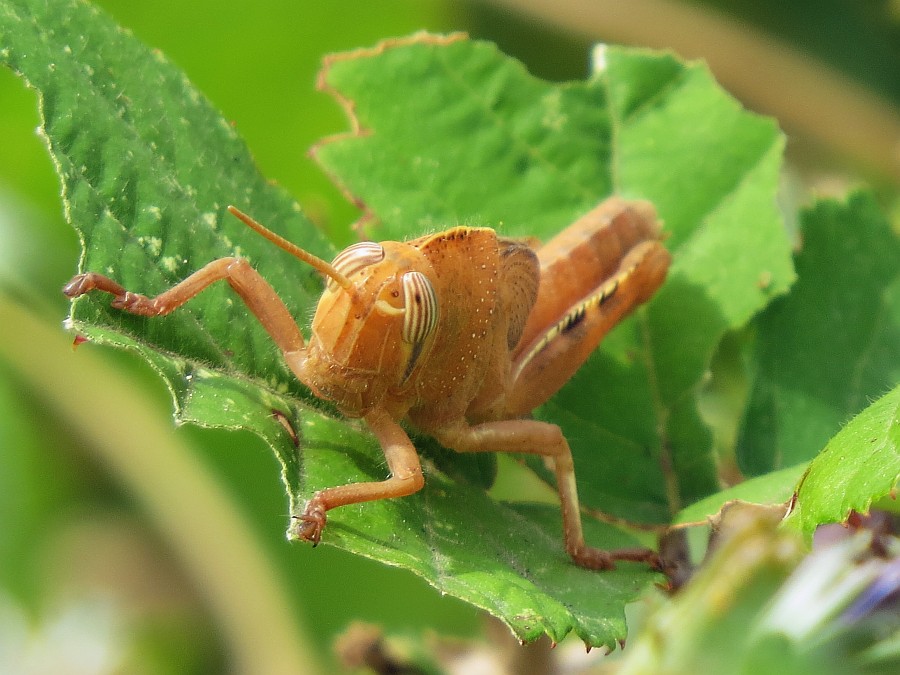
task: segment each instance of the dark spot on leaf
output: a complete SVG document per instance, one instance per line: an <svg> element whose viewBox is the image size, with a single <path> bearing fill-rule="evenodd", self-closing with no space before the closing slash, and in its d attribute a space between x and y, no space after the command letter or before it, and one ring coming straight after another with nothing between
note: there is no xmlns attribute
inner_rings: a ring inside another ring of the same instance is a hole
<svg viewBox="0 0 900 675"><path fill-rule="evenodd" d="M530 163L529 159L525 156L521 156L516 160L515 165L515 169L516 173L521 174L527 173L530 168Z"/></svg>

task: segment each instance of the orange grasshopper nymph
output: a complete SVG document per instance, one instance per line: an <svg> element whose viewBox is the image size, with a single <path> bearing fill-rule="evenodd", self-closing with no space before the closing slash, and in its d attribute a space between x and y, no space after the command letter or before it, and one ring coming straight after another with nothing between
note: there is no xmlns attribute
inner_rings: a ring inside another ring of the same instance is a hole
<svg viewBox="0 0 900 675"><path fill-rule="evenodd" d="M281 248L316 268L328 280L314 316L308 344L275 290L243 259L231 256L213 261L154 299L131 292L96 272L76 275L63 290L70 299L96 289L114 295L113 307L142 316L166 315L218 280L227 280L270 335L301 382L349 417L362 418L380 443L391 473L387 480L329 487L314 494L295 518L297 535L316 544L320 540L329 510L347 504L409 495L423 488L424 480L417 451L400 422L404 420L456 452L530 452L552 459L561 502L565 550L577 564L590 569L611 569L617 559L660 563L655 553L646 549L601 550L584 544L572 455L559 426L526 417L562 387L615 324L654 294L666 276L671 257L660 241L660 226L650 203L610 197L544 245L499 236L490 228L457 227L406 242L362 242L346 248L329 264L283 239L231 206L230 212Z"/></svg>

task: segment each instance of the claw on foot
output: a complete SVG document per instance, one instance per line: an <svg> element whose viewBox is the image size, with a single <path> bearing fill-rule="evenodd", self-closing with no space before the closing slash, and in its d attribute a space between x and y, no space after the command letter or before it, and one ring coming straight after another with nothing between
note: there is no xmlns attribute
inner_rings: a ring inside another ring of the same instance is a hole
<svg viewBox="0 0 900 675"><path fill-rule="evenodd" d="M86 273L74 276L63 288L62 291L65 296L72 299L95 290L101 291L115 296L117 300L133 294L128 293L124 287L111 279L102 275L95 273Z"/></svg>
<svg viewBox="0 0 900 675"><path fill-rule="evenodd" d="M72 299L96 290L110 294L114 296L110 304L113 308L126 311L141 316L155 316L164 312L155 301L143 295L128 291L118 283L102 275L93 273L75 275L61 290L65 296Z"/></svg>
<svg viewBox="0 0 900 675"><path fill-rule="evenodd" d="M64 295L70 298L74 298L87 293L95 289L100 290L116 295L125 294L125 289L115 282L101 275L93 273L75 275L64 287L62 291Z"/></svg>
<svg viewBox="0 0 900 675"><path fill-rule="evenodd" d="M291 516L296 522L295 530L297 537L303 540L312 542L314 547L321 541L321 535L327 521L326 510L321 502L317 497L313 497L307 504L302 514Z"/></svg>
<svg viewBox="0 0 900 675"><path fill-rule="evenodd" d="M654 570L659 571L663 571L663 563L658 553L652 549L644 548L630 548L628 549L618 549L610 552L611 557L615 560L628 561L642 563L646 564Z"/></svg>
<svg viewBox="0 0 900 675"><path fill-rule="evenodd" d="M576 564L584 568L594 570L611 570L615 569L615 565L613 557L609 552L599 549L588 547L584 547L576 551L569 553Z"/></svg>
<svg viewBox="0 0 900 675"><path fill-rule="evenodd" d="M651 549L643 548L620 549L609 551L588 547L584 547L570 554L575 563L582 567L593 570L614 570L616 561L624 561L644 563L656 571L663 571L663 564L658 554Z"/></svg>

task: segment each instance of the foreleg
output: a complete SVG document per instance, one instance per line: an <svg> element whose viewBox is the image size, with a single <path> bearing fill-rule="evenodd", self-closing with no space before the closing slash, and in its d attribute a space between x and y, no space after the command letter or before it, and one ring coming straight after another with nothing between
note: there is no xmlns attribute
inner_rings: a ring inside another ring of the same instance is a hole
<svg viewBox="0 0 900 675"><path fill-rule="evenodd" d="M385 481L353 483L324 489L318 492L308 501L302 514L295 516L295 535L316 545L326 524L327 511L340 506L368 501L406 496L420 490L425 484L417 451L406 433L399 424L382 411L374 411L364 418L380 443L391 474Z"/></svg>
<svg viewBox="0 0 900 675"><path fill-rule="evenodd" d="M226 257L211 262L168 290L152 298L126 290L123 286L109 278L96 273L86 273L75 276L63 289L63 293L71 299L95 290L114 295L111 306L132 314L149 317L166 315L187 302L216 281L226 280L242 299L276 343L290 363L297 360L304 349L304 340L296 323L286 307L270 284L243 258Z"/></svg>

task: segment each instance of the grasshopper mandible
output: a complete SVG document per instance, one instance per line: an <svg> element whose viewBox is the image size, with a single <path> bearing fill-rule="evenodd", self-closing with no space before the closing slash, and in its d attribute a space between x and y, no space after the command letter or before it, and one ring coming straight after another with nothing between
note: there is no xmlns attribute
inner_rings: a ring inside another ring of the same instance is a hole
<svg viewBox="0 0 900 675"><path fill-rule="evenodd" d="M78 274L62 290L70 299L96 289L115 296L111 306L141 316L166 315L218 280L226 280L274 340L294 374L319 397L331 401L347 417L363 418L384 452L391 475L384 481L346 484L317 491L293 519L297 536L318 544L329 510L342 505L409 495L423 488L424 479L417 451L400 422L404 420L456 452L529 452L551 459L560 495L565 550L577 564L590 569L612 569L616 560L646 561L659 567L657 555L648 549L600 550L584 543L571 449L558 426L526 417L567 382L614 324L652 296L666 276L671 257L660 241L660 226L650 203L611 197L541 247L529 241L501 237L489 228L459 227L405 242L363 242L349 246L329 264L287 241L231 206L229 211L273 243L312 266L327 278L306 343L292 315L266 280L241 257L215 259L173 287L153 298L130 292L111 279L95 273Z"/></svg>

